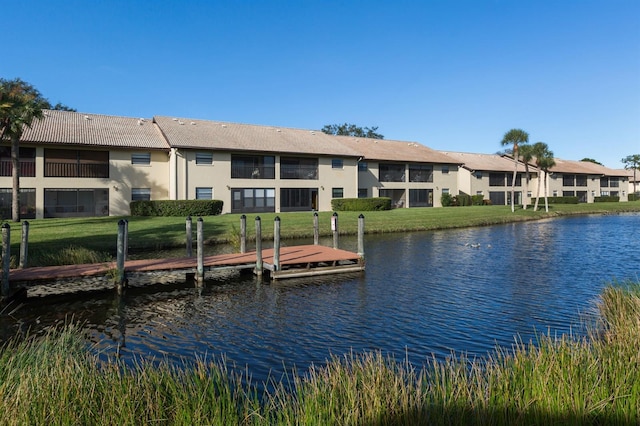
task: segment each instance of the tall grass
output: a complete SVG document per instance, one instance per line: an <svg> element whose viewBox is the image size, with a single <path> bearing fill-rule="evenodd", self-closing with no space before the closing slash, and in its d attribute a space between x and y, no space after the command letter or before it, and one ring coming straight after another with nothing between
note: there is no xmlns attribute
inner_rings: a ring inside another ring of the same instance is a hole
<svg viewBox="0 0 640 426"><path fill-rule="evenodd" d="M39 336L10 342L0 351L0 423L5 424L296 424L312 425L515 424L638 424L640 420L640 282L606 287L601 296L599 320L587 336L542 336L534 343L516 341L512 348L498 348L486 358L470 360L463 356L452 356L446 360L428 359L419 369L408 362L373 352L332 357L325 365L313 366L301 374L293 370L282 381L274 383L259 395L246 374L228 367L224 361L199 360L178 367L164 362L139 361L127 366L117 360L101 363L84 342L76 326L67 326Z"/></svg>

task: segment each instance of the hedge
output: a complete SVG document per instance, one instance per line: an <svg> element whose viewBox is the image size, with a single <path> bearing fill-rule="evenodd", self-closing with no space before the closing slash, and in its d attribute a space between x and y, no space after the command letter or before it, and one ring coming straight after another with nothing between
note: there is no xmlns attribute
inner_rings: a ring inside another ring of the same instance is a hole
<svg viewBox="0 0 640 426"><path fill-rule="evenodd" d="M594 202L619 202L619 196L600 196L598 197L594 197Z"/></svg>
<svg viewBox="0 0 640 426"><path fill-rule="evenodd" d="M223 201L219 200L160 200L156 201L134 201L130 203L131 216L202 216L219 215L222 211Z"/></svg>
<svg viewBox="0 0 640 426"><path fill-rule="evenodd" d="M628 197L628 201L636 201L640 200L640 195L636 194L629 194Z"/></svg>
<svg viewBox="0 0 640 426"><path fill-rule="evenodd" d="M391 198L387 197L378 197L376 198L338 198L330 200L333 211L370 211L391 210Z"/></svg>
<svg viewBox="0 0 640 426"><path fill-rule="evenodd" d="M579 202L579 198L575 196L566 196L562 197L548 197L547 199L549 204L578 204ZM539 203L544 203L544 198L542 197L540 198L539 199ZM532 197L530 204L534 204L536 199Z"/></svg>

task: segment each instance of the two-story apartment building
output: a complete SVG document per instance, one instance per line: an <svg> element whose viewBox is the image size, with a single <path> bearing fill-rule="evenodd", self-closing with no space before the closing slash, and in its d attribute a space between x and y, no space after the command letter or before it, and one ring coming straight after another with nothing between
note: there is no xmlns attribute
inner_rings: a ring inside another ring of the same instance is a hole
<svg viewBox="0 0 640 426"><path fill-rule="evenodd" d="M122 117L46 110L43 118L24 131L20 146L20 177L21 218L37 218L124 215L129 214L129 202L133 199L145 198L152 194L160 198L166 198L169 192L166 180L169 170L169 146L156 126L150 120ZM0 148L0 206L3 218L9 217L11 209L12 171L9 145Z"/></svg>
<svg viewBox="0 0 640 426"><path fill-rule="evenodd" d="M441 207L441 194L446 193L457 194L457 184L458 162L445 154L414 142L408 142L349 137L338 137L340 143L361 154L358 163L358 197L390 197L394 207Z"/></svg>
<svg viewBox="0 0 640 426"><path fill-rule="evenodd" d="M619 196L621 201L628 201L628 177L624 171L612 169L591 162L564 160L556 158L554 167L549 170L548 184L550 196L576 196L583 203L592 203L597 196Z"/></svg>
<svg viewBox="0 0 640 426"><path fill-rule="evenodd" d="M264 212L330 210L333 198L389 196L397 207L440 206L440 194L448 192L457 193L457 163L446 155L414 142L365 139L328 135L319 131L159 116L149 119L130 118L62 111L45 111L45 116L24 132L21 142L21 204L24 218L118 215L129 215L129 202L137 200L189 199L221 199L224 203L223 212L259 213ZM0 204L8 217L11 204L11 170L9 146L0 148Z"/></svg>
<svg viewBox="0 0 640 426"><path fill-rule="evenodd" d="M513 159L495 154L484 154L446 151L445 154L461 163L458 178L457 185L460 192L469 195L483 195L485 200L490 200L493 205L510 205L511 188L514 166ZM515 199L515 204L522 204L526 178L524 165L519 161L517 165L516 184L514 193ZM528 204L532 196L536 194L538 170L534 167L529 165L530 180L526 195Z"/></svg>

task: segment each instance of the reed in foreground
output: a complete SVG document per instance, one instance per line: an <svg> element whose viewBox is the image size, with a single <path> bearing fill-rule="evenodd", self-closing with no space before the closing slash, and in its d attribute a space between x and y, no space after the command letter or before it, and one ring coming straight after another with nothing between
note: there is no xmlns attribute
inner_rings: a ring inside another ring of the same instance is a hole
<svg viewBox="0 0 640 426"><path fill-rule="evenodd" d="M4 346L0 356L0 423L5 424L308 424L382 425L411 424L636 424L640 421L640 282L606 287L601 297L599 321L586 337L563 336L558 338L542 336L534 343L517 342L512 348L497 348L488 358L473 360L453 356L446 360L431 359L419 368L376 352L335 357L322 366L313 366L301 374L292 371L288 380L271 384L260 396L245 374L239 374L225 363L202 360L176 367L164 362L141 361L127 367L118 361L100 363L81 337L76 327L68 326L39 337L13 342Z"/></svg>

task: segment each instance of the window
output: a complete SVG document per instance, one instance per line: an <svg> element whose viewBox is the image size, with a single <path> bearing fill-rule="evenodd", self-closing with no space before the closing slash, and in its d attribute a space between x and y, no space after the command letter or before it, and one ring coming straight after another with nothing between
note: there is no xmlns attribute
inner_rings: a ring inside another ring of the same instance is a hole
<svg viewBox="0 0 640 426"><path fill-rule="evenodd" d="M382 182L405 182L405 164L389 163L379 165L379 180Z"/></svg>
<svg viewBox="0 0 640 426"><path fill-rule="evenodd" d="M334 159L336 158L332 159L332 168L335 169L343 169L343 159Z"/></svg>
<svg viewBox="0 0 640 426"><path fill-rule="evenodd" d="M358 171L360 172L364 172L368 171L368 163L364 161L360 161L359 163L358 161Z"/></svg>
<svg viewBox="0 0 640 426"><path fill-rule="evenodd" d="M506 201L507 201L505 194L505 192L501 191L489 191L489 199L493 205L506 205Z"/></svg>
<svg viewBox="0 0 640 426"><path fill-rule="evenodd" d="M443 188L442 190L442 194L449 194L449 188Z"/></svg>
<svg viewBox="0 0 640 426"><path fill-rule="evenodd" d="M576 186L587 186L587 176L585 175L576 175Z"/></svg>
<svg viewBox="0 0 640 426"><path fill-rule="evenodd" d="M318 160L313 158L280 157L280 179L295 179L318 180Z"/></svg>
<svg viewBox="0 0 640 426"><path fill-rule="evenodd" d="M196 156L195 157L197 166L198 165L212 165L213 163L213 154L210 152L196 152Z"/></svg>
<svg viewBox="0 0 640 426"><path fill-rule="evenodd" d="M447 165L443 165L441 171L442 169L442 174L448 174L449 172L449 166Z"/></svg>
<svg viewBox="0 0 640 426"><path fill-rule="evenodd" d="M409 189L409 207L433 207L433 190L429 189Z"/></svg>
<svg viewBox="0 0 640 426"><path fill-rule="evenodd" d="M150 165L151 160L151 156L150 153L132 153L131 158L131 164L136 165Z"/></svg>
<svg viewBox="0 0 640 426"><path fill-rule="evenodd" d="M150 188L132 188L131 199L133 201L149 201L151 198L151 192Z"/></svg>
<svg viewBox="0 0 640 426"><path fill-rule="evenodd" d="M44 172L45 177L104 178L109 178L109 151L103 151L75 150L55 149L45 149L44 154L45 171Z"/></svg>
<svg viewBox="0 0 640 426"><path fill-rule="evenodd" d="M575 191L563 191L563 197L571 197L575 196Z"/></svg>
<svg viewBox="0 0 640 426"><path fill-rule="evenodd" d="M196 187L196 199L201 200L199 199L205 200L209 200L213 199L213 189L210 187Z"/></svg>
<svg viewBox="0 0 640 426"><path fill-rule="evenodd" d="M532 191L527 191L527 197L530 198L532 197Z"/></svg>
<svg viewBox="0 0 640 426"><path fill-rule="evenodd" d="M63 217L78 217L109 216L109 190L103 188L95 189L87 188L77 189L66 188L62 189L44 189L44 218Z"/></svg>
<svg viewBox="0 0 640 426"><path fill-rule="evenodd" d="M248 212L275 212L275 188L232 188L232 205L231 209L233 213Z"/></svg>
<svg viewBox="0 0 640 426"><path fill-rule="evenodd" d="M317 196L318 192L317 188L281 188L280 193L280 201L281 211L304 211L317 210Z"/></svg>
<svg viewBox="0 0 640 426"><path fill-rule="evenodd" d="M557 197L558 195L558 190L554 190L553 189L552 194L553 197Z"/></svg>
<svg viewBox="0 0 640 426"><path fill-rule="evenodd" d="M489 176L489 185L492 186L505 186L506 178L506 174L504 173L490 173Z"/></svg>
<svg viewBox="0 0 640 426"><path fill-rule="evenodd" d="M256 179L275 179L275 156L260 156L238 155L232 155L231 160L231 178Z"/></svg>
<svg viewBox="0 0 640 426"><path fill-rule="evenodd" d="M570 174L567 174L563 175L563 186L575 186L575 175Z"/></svg>
<svg viewBox="0 0 640 426"><path fill-rule="evenodd" d="M332 188L332 198L343 198L343 188Z"/></svg>
<svg viewBox="0 0 640 426"><path fill-rule="evenodd" d="M368 196L368 189L366 188L359 188L358 191L358 198L367 198Z"/></svg>
<svg viewBox="0 0 640 426"><path fill-rule="evenodd" d="M611 177L610 180L610 187L615 188L619 187L619 178L617 177Z"/></svg>
<svg viewBox="0 0 640 426"><path fill-rule="evenodd" d="M484 174L480 171L476 171L474 174L477 179L482 179L483 175Z"/></svg>
<svg viewBox="0 0 640 426"><path fill-rule="evenodd" d="M429 165L409 164L409 182L433 182L433 166Z"/></svg>
<svg viewBox="0 0 640 426"><path fill-rule="evenodd" d="M19 193L20 219L35 219L36 193L35 188L20 188ZM13 188L0 188L0 213L3 218L11 218L12 214L12 198Z"/></svg>
<svg viewBox="0 0 640 426"><path fill-rule="evenodd" d="M19 147L19 157L20 177L35 177L35 162L36 152L35 148L27 148ZM0 176L12 176L11 150L10 147L0 147Z"/></svg>
<svg viewBox="0 0 640 426"><path fill-rule="evenodd" d="M600 186L603 187L609 187L609 181L608 177L601 177L600 182Z"/></svg>
<svg viewBox="0 0 640 426"><path fill-rule="evenodd" d="M476 195L483 195L483 191L476 191Z"/></svg>

